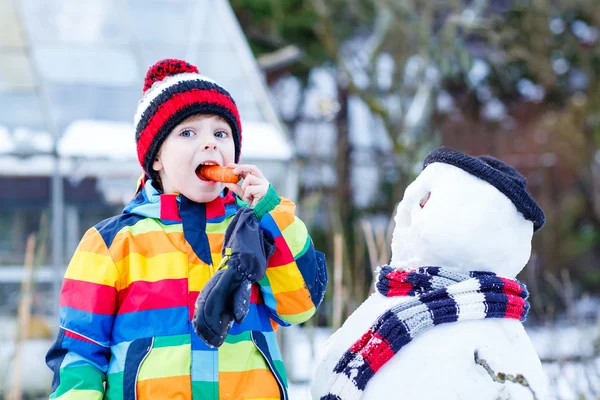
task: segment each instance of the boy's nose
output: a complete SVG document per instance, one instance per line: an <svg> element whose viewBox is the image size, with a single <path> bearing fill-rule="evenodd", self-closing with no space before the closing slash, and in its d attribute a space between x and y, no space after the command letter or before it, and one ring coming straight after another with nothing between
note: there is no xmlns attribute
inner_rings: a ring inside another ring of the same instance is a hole
<svg viewBox="0 0 600 400"><path fill-rule="evenodd" d="M206 150L204 151L217 150L217 144L215 140L210 140L210 139L206 141L201 145L201 149Z"/></svg>

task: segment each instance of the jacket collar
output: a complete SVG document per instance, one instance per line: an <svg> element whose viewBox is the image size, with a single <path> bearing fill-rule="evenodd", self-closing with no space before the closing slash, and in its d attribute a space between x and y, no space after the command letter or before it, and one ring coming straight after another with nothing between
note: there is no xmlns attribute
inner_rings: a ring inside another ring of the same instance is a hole
<svg viewBox="0 0 600 400"><path fill-rule="evenodd" d="M164 223L169 224L178 223L182 223L181 210L182 201L185 204L194 203L180 194L175 193L171 194L165 194L158 191L153 185L151 180L146 180L139 189L136 195L125 207L123 212L150 218L159 219ZM235 196L229 191L224 191L214 200L205 204L206 216L207 221L215 220L219 221L229 216L234 214L237 208Z"/></svg>

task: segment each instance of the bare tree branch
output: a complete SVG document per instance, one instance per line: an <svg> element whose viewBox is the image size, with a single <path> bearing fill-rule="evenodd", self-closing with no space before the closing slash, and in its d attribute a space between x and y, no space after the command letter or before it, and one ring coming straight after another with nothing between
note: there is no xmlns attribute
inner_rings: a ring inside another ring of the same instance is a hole
<svg viewBox="0 0 600 400"><path fill-rule="evenodd" d="M515 383L527 388L528 388L532 395L534 400L538 400L538 398L525 377L521 374L513 375L500 372L496 373L493 370L485 359L479 357L477 349L474 353L474 359L477 364L482 366L486 371L494 382L505 384L503 383L510 382Z"/></svg>

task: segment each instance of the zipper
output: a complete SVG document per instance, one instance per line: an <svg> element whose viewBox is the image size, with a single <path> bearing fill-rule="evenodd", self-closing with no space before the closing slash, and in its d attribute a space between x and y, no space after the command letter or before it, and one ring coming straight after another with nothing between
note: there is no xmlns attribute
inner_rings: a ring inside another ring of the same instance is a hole
<svg viewBox="0 0 600 400"><path fill-rule="evenodd" d="M154 337L152 337L150 345L149 345L146 353L138 365L135 378L134 387L134 399L137 400L137 383L140 370L143 363L148 356L150 352L153 347L154 339Z"/></svg>
<svg viewBox="0 0 600 400"><path fill-rule="evenodd" d="M276 370L274 364L272 364L270 359L266 356L262 349L258 345L255 340L253 332L251 330L251 338L254 345L258 350L266 361L274 376L277 382L277 383L281 389L283 396L283 400L288 400L288 397L287 392L285 386L281 380L280 381L279 375Z"/></svg>

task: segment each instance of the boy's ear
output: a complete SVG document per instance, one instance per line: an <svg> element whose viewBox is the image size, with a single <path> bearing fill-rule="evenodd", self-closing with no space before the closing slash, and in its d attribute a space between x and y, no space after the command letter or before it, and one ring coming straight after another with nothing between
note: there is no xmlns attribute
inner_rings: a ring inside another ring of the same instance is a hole
<svg viewBox="0 0 600 400"><path fill-rule="evenodd" d="M163 165L159 158L160 157L156 157L154 161L152 166L153 170L157 172L163 169Z"/></svg>

